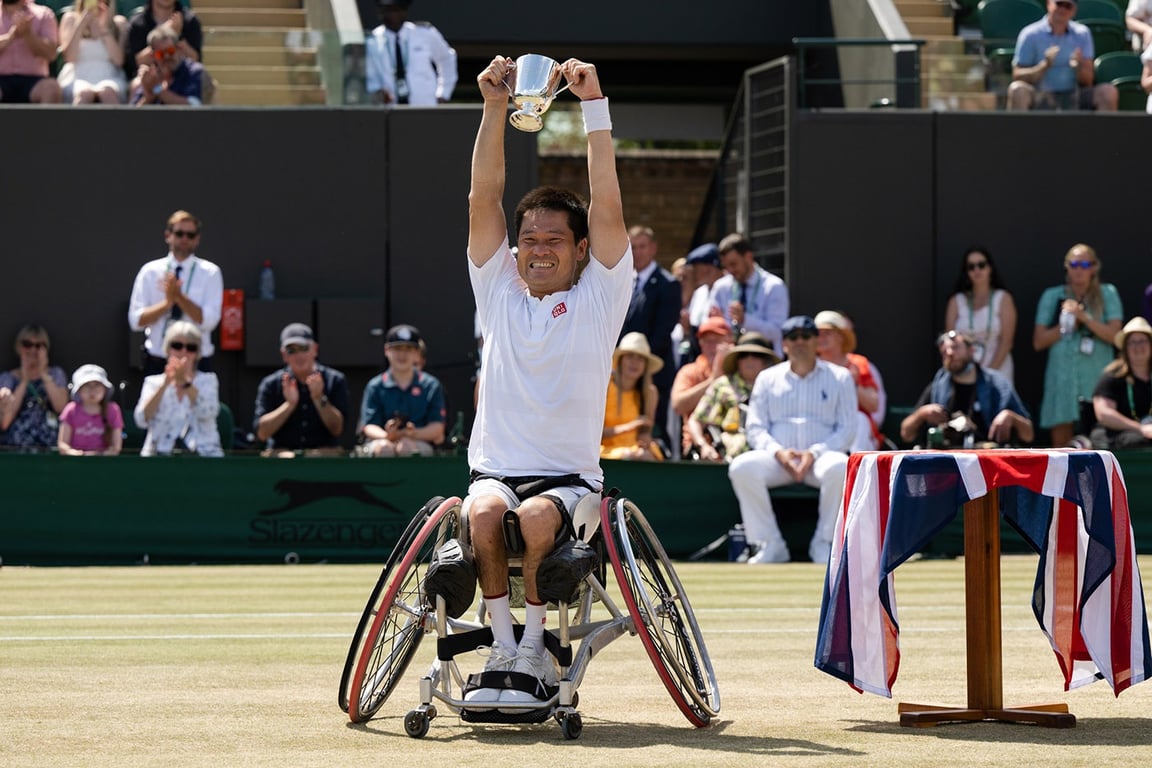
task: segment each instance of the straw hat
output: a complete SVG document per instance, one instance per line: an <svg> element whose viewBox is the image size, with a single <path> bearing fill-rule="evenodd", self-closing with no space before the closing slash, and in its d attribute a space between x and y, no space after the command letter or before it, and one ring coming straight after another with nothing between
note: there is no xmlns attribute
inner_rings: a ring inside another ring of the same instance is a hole
<svg viewBox="0 0 1152 768"><path fill-rule="evenodd" d="M647 359L647 373L654 374L663 368L664 364L663 360L652 353L646 336L640 332L630 332L621 339L618 346L613 353L613 368L618 367L620 358L625 353L637 354Z"/></svg>
<svg viewBox="0 0 1152 768"><path fill-rule="evenodd" d="M740 355L745 354L753 354L767 358L769 367L780 362L779 356L775 353L773 343L759 333L751 332L742 335L739 339L737 345L727 352L722 363L723 372L730 377L736 372Z"/></svg>
<svg viewBox="0 0 1152 768"><path fill-rule="evenodd" d="M1132 333L1142 333L1148 336L1152 341L1152 326L1143 316L1136 316L1127 322L1123 328L1115 335L1114 345L1123 352L1128 335Z"/></svg>
<svg viewBox="0 0 1152 768"><path fill-rule="evenodd" d="M839 312L828 310L818 312L815 318L815 324L818 329L831 329L839 332L844 341L844 353L854 352L857 346L857 341L852 322Z"/></svg>

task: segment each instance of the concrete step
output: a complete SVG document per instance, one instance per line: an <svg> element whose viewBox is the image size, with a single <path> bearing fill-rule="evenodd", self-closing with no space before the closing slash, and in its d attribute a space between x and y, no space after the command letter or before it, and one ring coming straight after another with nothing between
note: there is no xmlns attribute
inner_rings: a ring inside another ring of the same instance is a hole
<svg viewBox="0 0 1152 768"><path fill-rule="evenodd" d="M206 46L245 47L283 47L287 45L290 37L299 38L302 31L297 27L265 27L261 28L226 26L210 27L205 26L204 37Z"/></svg>
<svg viewBox="0 0 1152 768"><path fill-rule="evenodd" d="M193 0L195 11L198 16L202 10L231 9L300 9L302 5L301 0Z"/></svg>
<svg viewBox="0 0 1152 768"><path fill-rule="evenodd" d="M979 93L925 93L922 98L924 108L936 111L993 111L997 109L997 97L995 93L987 92Z"/></svg>
<svg viewBox="0 0 1152 768"><path fill-rule="evenodd" d="M279 106L324 105L326 101L325 90L320 87L281 85L276 86L260 85L228 85L221 83L218 87L214 104L218 105L235 106Z"/></svg>
<svg viewBox="0 0 1152 768"><path fill-rule="evenodd" d="M951 17L911 17L905 16L903 20L910 34L914 37L941 36L953 34L953 22Z"/></svg>
<svg viewBox="0 0 1152 768"><path fill-rule="evenodd" d="M967 55L931 55L922 58L922 79L925 91L929 93L938 92L978 92L986 90L985 67L979 56Z"/></svg>
<svg viewBox="0 0 1152 768"><path fill-rule="evenodd" d="M214 64L210 71L214 79L223 85L307 86L312 87L321 85L320 71L316 68L285 66L234 66Z"/></svg>
<svg viewBox="0 0 1152 768"><path fill-rule="evenodd" d="M307 49L291 50L281 46L252 46L248 47L220 46L204 46L204 59L211 62L214 68L219 65L236 66L316 66L317 50L313 48Z"/></svg>
<svg viewBox="0 0 1152 768"><path fill-rule="evenodd" d="M266 8L244 9L231 8L201 9L198 5L195 10L204 28L225 27L286 28L302 28L306 26L306 12L299 8Z"/></svg>
<svg viewBox="0 0 1152 768"><path fill-rule="evenodd" d="M895 6L903 18L926 17L952 17L952 10L948 3L935 0L895 0ZM216 0L222 2L226 0Z"/></svg>
<svg viewBox="0 0 1152 768"><path fill-rule="evenodd" d="M943 54L954 55L960 55L965 53L965 43L962 38L950 34L925 34L916 36L926 41L921 50L921 55L939 55Z"/></svg>

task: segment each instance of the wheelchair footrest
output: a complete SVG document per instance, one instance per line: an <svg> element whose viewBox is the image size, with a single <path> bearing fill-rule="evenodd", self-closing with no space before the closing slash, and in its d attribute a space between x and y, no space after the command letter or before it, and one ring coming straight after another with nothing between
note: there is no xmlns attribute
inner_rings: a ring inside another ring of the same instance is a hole
<svg viewBox="0 0 1152 768"><path fill-rule="evenodd" d="M512 713L508 712L501 712L495 709L474 711L464 708L459 712L459 716L462 721L472 723L523 724L537 724L545 722L551 717L552 711L550 707L545 707L540 709Z"/></svg>
<svg viewBox="0 0 1152 768"><path fill-rule="evenodd" d="M532 675L514 671L489 671L470 675L462 691L465 694L478 689L515 690L523 692L542 702L551 699L559 690L559 686L548 686Z"/></svg>
<svg viewBox="0 0 1152 768"><path fill-rule="evenodd" d="M440 661L451 661L458 655L476 650L480 646L492 644L494 639L490 626L462 633L447 635L437 639L437 655ZM552 654L560 666L567 667L572 664L572 646L563 647L554 633L546 630L543 636L545 648ZM518 642L523 636L523 625L516 624L513 629Z"/></svg>

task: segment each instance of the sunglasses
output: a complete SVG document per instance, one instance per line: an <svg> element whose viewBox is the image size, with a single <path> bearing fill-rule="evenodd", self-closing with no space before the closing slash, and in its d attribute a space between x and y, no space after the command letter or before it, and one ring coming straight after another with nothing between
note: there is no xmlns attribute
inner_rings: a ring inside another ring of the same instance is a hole
<svg viewBox="0 0 1152 768"><path fill-rule="evenodd" d="M1077 269L1088 269L1095 266L1095 262L1090 260L1072 260L1068 262L1066 266Z"/></svg>
<svg viewBox="0 0 1152 768"><path fill-rule="evenodd" d="M48 349L48 343L43 341L36 341L25 339L20 342L22 348L27 349Z"/></svg>
<svg viewBox="0 0 1152 768"><path fill-rule="evenodd" d="M173 341L168 344L170 350L181 351L187 350L189 352L195 353L200 349L199 344L190 342L187 343L179 341Z"/></svg>
<svg viewBox="0 0 1152 768"><path fill-rule="evenodd" d="M309 345L301 345L293 344L285 347L285 352L288 354L296 354L303 353L309 351L310 347Z"/></svg>
<svg viewBox="0 0 1152 768"><path fill-rule="evenodd" d="M170 231L174 237L179 238L193 239L199 236L199 231L174 230L176 229Z"/></svg>
<svg viewBox="0 0 1152 768"><path fill-rule="evenodd" d="M176 51L176 46L167 48L154 50L153 53L154 58L159 61L174 58Z"/></svg>
<svg viewBox="0 0 1152 768"><path fill-rule="evenodd" d="M987 261L981 261L979 262L973 262L967 264L967 270L972 271L984 269L990 265Z"/></svg>
<svg viewBox="0 0 1152 768"><path fill-rule="evenodd" d="M796 340L808 340L814 338L817 334L811 331L804 330L806 331L797 331L791 332L784 337L785 340L793 341Z"/></svg>
<svg viewBox="0 0 1152 768"><path fill-rule="evenodd" d="M1076 4L1068 0L1056 0L1058 1L1054 4L1058 7L1068 9L1073 8Z"/></svg>

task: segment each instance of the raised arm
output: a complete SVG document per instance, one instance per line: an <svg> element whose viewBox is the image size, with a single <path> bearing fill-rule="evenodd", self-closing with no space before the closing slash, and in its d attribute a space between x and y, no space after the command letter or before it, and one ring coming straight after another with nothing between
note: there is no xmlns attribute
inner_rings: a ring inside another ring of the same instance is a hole
<svg viewBox="0 0 1152 768"><path fill-rule="evenodd" d="M573 93L581 99L588 142L588 162L590 187L589 216L589 249L593 257L609 268L615 267L630 246L623 215L622 200L617 174L610 118L595 66L575 59L569 59L561 67Z"/></svg>
<svg viewBox="0 0 1152 768"><path fill-rule="evenodd" d="M475 142L472 160L471 186L469 196L469 224L468 255L474 265L481 266L489 260L507 236L507 227L502 206L505 181L504 135L508 101L508 92L503 80L514 62L506 57L498 56L478 75L477 80L484 102L481 122Z"/></svg>

